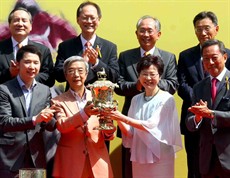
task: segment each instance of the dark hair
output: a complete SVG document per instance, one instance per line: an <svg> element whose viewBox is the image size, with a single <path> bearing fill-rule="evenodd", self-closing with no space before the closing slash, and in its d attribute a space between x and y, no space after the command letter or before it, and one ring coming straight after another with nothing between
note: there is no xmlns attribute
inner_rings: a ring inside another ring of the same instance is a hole
<svg viewBox="0 0 230 178"><path fill-rule="evenodd" d="M140 74L142 70L149 68L152 65L154 65L157 69L160 76L163 74L164 66L164 64L160 56L147 55L147 56L142 57L138 63L137 66L137 72Z"/></svg>
<svg viewBox="0 0 230 178"><path fill-rule="evenodd" d="M97 11L98 16L101 20L102 15L100 7L95 3L90 1L86 1L86 2L81 3L77 10L77 14L76 12L77 17L79 17L83 9L83 7L88 6L86 5L91 5L95 7Z"/></svg>
<svg viewBox="0 0 230 178"><path fill-rule="evenodd" d="M32 45L27 45L22 47L18 50L18 51L16 55L16 61L19 62L23 59L25 53L30 53L38 55L40 62L42 58L42 55L40 51L36 46Z"/></svg>
<svg viewBox="0 0 230 178"><path fill-rule="evenodd" d="M218 45L219 49L221 53L221 54L225 54L226 52L225 46L223 42L215 39L212 39L205 41L202 46L201 51L201 56L203 53L204 48L215 45Z"/></svg>
<svg viewBox="0 0 230 178"><path fill-rule="evenodd" d="M21 10L26 12L27 14L28 12L30 22L32 23L32 16L30 12L25 8L21 7L16 7L18 8L14 8L10 13L8 17L8 23L10 24L13 18L13 15L15 11Z"/></svg>
<svg viewBox="0 0 230 178"><path fill-rule="evenodd" d="M195 28L195 26L197 21L199 21L206 18L209 18L216 27L218 25L218 21L217 17L213 12L209 11L203 11L201 12L195 16L194 20L193 18L193 24Z"/></svg>

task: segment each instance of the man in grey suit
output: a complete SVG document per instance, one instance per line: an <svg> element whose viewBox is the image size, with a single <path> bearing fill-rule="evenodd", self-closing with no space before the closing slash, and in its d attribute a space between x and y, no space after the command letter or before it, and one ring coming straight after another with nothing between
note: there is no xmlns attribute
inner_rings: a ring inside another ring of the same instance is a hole
<svg viewBox="0 0 230 178"><path fill-rule="evenodd" d="M53 119L53 113L56 111L52 108L47 108L50 104L51 94L48 87L36 81L35 78L39 72L41 64L41 53L34 45L26 45L18 50L16 60L16 64L19 69L19 73L15 78L0 85L0 177L12 178L18 175L19 168L46 168L45 149L43 139L43 132L45 129L51 131L55 129L55 119Z"/></svg>
<svg viewBox="0 0 230 178"><path fill-rule="evenodd" d="M147 55L152 55L159 56L163 60L164 66L164 70L161 78L159 82L159 88L172 94L176 92L178 86L177 75L176 77L177 68L176 59L175 55L166 51L160 49L155 46L156 42L160 38L161 34L161 25L158 19L152 17L147 15L139 19L136 26L136 35L140 45L140 47L128 50L120 53L118 61L120 69L119 88L114 91L121 96L125 96L125 100L122 112L123 114L127 115L130 105L132 97L141 92L143 92L143 88L138 80L138 73L136 69L136 66L141 57L143 57L147 52ZM122 173L124 178L132 178L132 170L131 166L129 150L123 147L122 148L122 161L123 171ZM120 131L118 128L118 135L120 138Z"/></svg>
<svg viewBox="0 0 230 178"><path fill-rule="evenodd" d="M49 48L41 44L29 40L28 36L32 28L32 16L28 10L21 7L12 10L9 15L8 19L9 27L12 36L0 42L0 83L3 83L13 78L18 75L18 69L15 63L16 54L19 48L20 47L29 44L35 45L42 53L41 68L38 75L36 76L36 80L50 87L54 85L55 80L53 74L53 63L51 54Z"/></svg>
<svg viewBox="0 0 230 178"><path fill-rule="evenodd" d="M201 51L203 59L204 68L211 76L202 80L196 84L193 88L193 93L192 106L188 108L190 112L186 119L186 125L189 131L199 131L200 135L200 140L199 149L200 153L199 158L200 165L199 165L202 178L230 178L230 106L230 92L229 88L230 82L229 80L230 76L230 72L225 66L227 59L227 55L225 47L222 42L217 40L211 39L203 43Z"/></svg>

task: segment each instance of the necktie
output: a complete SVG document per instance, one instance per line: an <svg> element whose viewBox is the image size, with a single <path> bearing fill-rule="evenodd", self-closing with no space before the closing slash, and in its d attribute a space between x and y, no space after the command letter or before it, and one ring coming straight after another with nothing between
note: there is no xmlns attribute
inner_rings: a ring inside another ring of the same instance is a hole
<svg viewBox="0 0 230 178"><path fill-rule="evenodd" d="M148 52L144 52L143 56L147 56L151 54Z"/></svg>
<svg viewBox="0 0 230 178"><path fill-rule="evenodd" d="M85 47L88 48L92 45L91 44L88 40L85 44Z"/></svg>
<svg viewBox="0 0 230 178"><path fill-rule="evenodd" d="M214 102L216 97L217 89L216 85L217 81L217 79L215 78L212 79L212 84L211 88L212 100L214 104Z"/></svg>
<svg viewBox="0 0 230 178"><path fill-rule="evenodd" d="M17 44L18 49L20 49L23 45L20 43Z"/></svg>

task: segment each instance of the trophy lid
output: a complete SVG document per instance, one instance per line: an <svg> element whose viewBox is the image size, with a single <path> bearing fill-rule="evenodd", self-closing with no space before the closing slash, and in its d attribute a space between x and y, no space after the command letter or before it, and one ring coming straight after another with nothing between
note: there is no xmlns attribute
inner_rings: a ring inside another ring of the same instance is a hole
<svg viewBox="0 0 230 178"><path fill-rule="evenodd" d="M102 71L98 71L97 74L98 80L93 83L94 84L89 84L88 87L92 88L96 88L100 87L99 88L103 87L114 88L119 86L115 83L110 82L112 81L106 80L106 76L107 76L105 72L105 70L106 69L102 68Z"/></svg>

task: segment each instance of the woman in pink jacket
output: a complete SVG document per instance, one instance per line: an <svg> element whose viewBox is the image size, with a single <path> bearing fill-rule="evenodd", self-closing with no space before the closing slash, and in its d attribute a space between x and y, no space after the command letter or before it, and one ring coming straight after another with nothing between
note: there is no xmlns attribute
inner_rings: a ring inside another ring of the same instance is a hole
<svg viewBox="0 0 230 178"><path fill-rule="evenodd" d="M92 103L87 105L87 102L92 100L91 92L85 88L84 83L88 73L88 62L87 64L81 56L73 56L64 61L64 71L66 79L70 86L69 90L53 99L52 102L54 104L57 111L55 115L57 122L57 129L61 132L61 137L56 152L54 164L53 177L58 178L112 178L113 174L107 149L104 141L113 139L114 135L115 129L107 131L101 131L92 129L99 125L98 117L97 116L99 113L98 109L94 108Z"/></svg>

